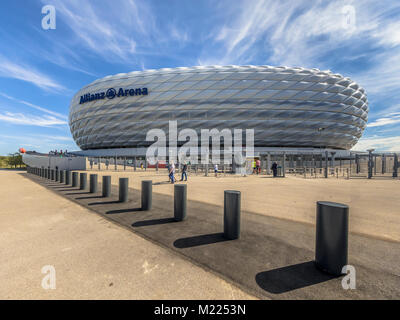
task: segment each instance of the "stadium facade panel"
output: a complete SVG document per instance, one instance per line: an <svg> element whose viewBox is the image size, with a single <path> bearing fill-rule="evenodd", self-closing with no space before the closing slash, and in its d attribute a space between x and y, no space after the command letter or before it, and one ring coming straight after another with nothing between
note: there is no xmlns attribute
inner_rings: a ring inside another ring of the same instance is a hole
<svg viewBox="0 0 400 320"><path fill-rule="evenodd" d="M202 129L254 129L255 147L291 147L349 149L357 142L366 126L369 108L365 90L352 80L331 72L314 69L262 66L210 66L208 67L188 67L140 71L104 77L82 88L73 98L70 105L69 122L72 135L77 144L82 150L114 148L134 148L145 147L153 143L145 141L147 132L152 129L161 129L168 133L169 120L177 120L178 130L191 128L197 131L199 136Z"/></svg>

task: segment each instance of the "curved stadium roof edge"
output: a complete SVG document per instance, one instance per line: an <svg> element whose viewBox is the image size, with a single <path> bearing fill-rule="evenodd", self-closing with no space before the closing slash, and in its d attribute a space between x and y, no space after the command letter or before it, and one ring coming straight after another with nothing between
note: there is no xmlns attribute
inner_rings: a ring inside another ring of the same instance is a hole
<svg viewBox="0 0 400 320"><path fill-rule="evenodd" d="M165 68L156 70L135 71L128 73L122 73L101 78L82 88L71 101L69 120L72 134L78 145L83 149L130 147L145 147L145 133L152 128L167 129L168 120L178 120L179 128L207 129L225 127L255 129L255 145L272 146L323 147L342 149L350 149L361 136L368 118L368 100L364 89L349 78L327 71L297 67L247 66L200 66L194 67ZM92 95L99 92L104 93L93 100L81 99L85 95ZM110 88L116 89L110 96L103 94ZM118 88L123 89L122 96L116 97ZM140 88L145 89L147 94L140 94Z"/></svg>

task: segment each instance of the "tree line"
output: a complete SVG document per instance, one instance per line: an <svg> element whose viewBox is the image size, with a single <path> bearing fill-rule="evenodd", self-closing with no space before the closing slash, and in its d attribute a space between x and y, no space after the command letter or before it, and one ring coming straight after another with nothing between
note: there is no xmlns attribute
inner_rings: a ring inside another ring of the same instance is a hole
<svg viewBox="0 0 400 320"><path fill-rule="evenodd" d="M16 152L17 153L13 153L6 156L0 156L0 167L3 168L10 168L8 167L15 168L25 166L25 165L22 160L22 156L20 153Z"/></svg>

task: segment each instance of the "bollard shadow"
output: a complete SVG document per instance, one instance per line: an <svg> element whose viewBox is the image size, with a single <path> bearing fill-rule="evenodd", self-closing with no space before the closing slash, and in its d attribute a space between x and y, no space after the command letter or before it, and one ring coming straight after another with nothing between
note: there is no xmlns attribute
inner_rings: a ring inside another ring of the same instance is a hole
<svg viewBox="0 0 400 320"><path fill-rule="evenodd" d="M139 221L132 224L132 227L140 227L147 226L164 224L178 222L173 218L164 218L160 219L156 219Z"/></svg>
<svg viewBox="0 0 400 320"><path fill-rule="evenodd" d="M225 238L223 233L216 233L212 234L208 234L190 237L178 239L172 244L177 248L181 248L179 249L194 247L204 245L221 242L227 241L231 241L229 239Z"/></svg>
<svg viewBox="0 0 400 320"><path fill-rule="evenodd" d="M106 214L115 214L131 212L138 211L142 211L142 209L140 208L131 208L129 209L125 209L111 210L106 212Z"/></svg>
<svg viewBox="0 0 400 320"><path fill-rule="evenodd" d="M97 202L94 202L87 204L91 206L94 205L101 205L114 204L123 203L117 200L112 200L114 201Z"/></svg>
<svg viewBox="0 0 400 320"><path fill-rule="evenodd" d="M257 284L264 290L274 294L280 294L294 290L299 289L328 281L332 279L340 277L341 276L330 275L319 270L315 265L315 261L306 262L284 267L258 273L255 278Z"/></svg>
<svg viewBox="0 0 400 320"><path fill-rule="evenodd" d="M69 188L73 188L71 186L59 184L60 185L47 185L47 186L52 188L55 189Z"/></svg>
<svg viewBox="0 0 400 320"><path fill-rule="evenodd" d="M95 196L81 197L74 198L77 200L83 200L90 199L103 198L103 196L99 195Z"/></svg>
<svg viewBox="0 0 400 320"><path fill-rule="evenodd" d="M90 194L90 192L76 192L74 193L67 193L64 195L75 195L86 194ZM80 190L79 188L77 191Z"/></svg>
<svg viewBox="0 0 400 320"><path fill-rule="evenodd" d="M73 190L78 191L81 189L77 188L79 189L74 189L77 187L70 187L67 189L62 189L60 188L56 191L75 191ZM72 194L76 194L78 193L74 193Z"/></svg>
<svg viewBox="0 0 400 320"><path fill-rule="evenodd" d="M151 185L160 185L167 184L171 184L171 182L169 181L164 181L160 182L156 182Z"/></svg>

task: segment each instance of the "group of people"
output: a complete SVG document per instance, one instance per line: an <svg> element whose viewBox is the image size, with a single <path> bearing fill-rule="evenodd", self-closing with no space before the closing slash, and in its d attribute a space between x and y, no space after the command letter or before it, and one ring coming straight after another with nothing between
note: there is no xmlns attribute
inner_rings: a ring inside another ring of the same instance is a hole
<svg viewBox="0 0 400 320"><path fill-rule="evenodd" d="M60 156L58 155L68 156L68 152L66 149L63 153L63 150L57 151L59 150L52 150L48 153L49 155Z"/></svg>
<svg viewBox="0 0 400 320"><path fill-rule="evenodd" d="M175 173L175 164L172 162L169 166L168 170L169 174L169 180L172 184L176 182ZM184 163L182 167L181 176L181 180L179 181L187 181L187 169L188 167L186 163Z"/></svg>
<svg viewBox="0 0 400 320"><path fill-rule="evenodd" d="M261 162L258 158L257 160L253 162L253 174L257 174L257 175L261 173ZM273 173L273 177L277 177L278 171L278 164L275 162L272 163L271 169Z"/></svg>
<svg viewBox="0 0 400 320"><path fill-rule="evenodd" d="M169 180L172 184L176 182L177 181L175 177L175 165L172 161L172 163L168 165ZM181 174L181 180L179 181L187 181L188 175L187 177L187 172L188 166L185 162L182 167ZM253 168L253 173L260 174L261 172L261 161L257 159ZM278 164L275 162L272 163L271 169L273 173L273 177L277 177L278 173ZM218 177L218 164L214 164L214 171L215 177Z"/></svg>

